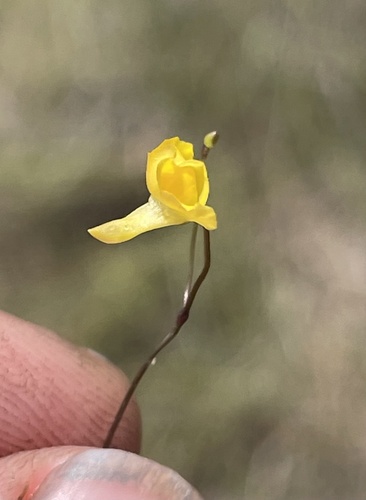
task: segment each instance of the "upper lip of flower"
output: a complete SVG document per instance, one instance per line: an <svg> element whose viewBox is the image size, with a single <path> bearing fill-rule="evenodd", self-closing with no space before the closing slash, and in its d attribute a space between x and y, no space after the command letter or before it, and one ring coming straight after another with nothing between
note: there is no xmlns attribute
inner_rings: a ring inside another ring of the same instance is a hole
<svg viewBox="0 0 366 500"><path fill-rule="evenodd" d="M203 161L194 159L193 147L192 144L182 141L177 137L166 140L152 152L148 154L146 179L148 188L152 196L173 209L190 211L200 205L205 205L207 201L209 193L209 184L206 167Z"/></svg>

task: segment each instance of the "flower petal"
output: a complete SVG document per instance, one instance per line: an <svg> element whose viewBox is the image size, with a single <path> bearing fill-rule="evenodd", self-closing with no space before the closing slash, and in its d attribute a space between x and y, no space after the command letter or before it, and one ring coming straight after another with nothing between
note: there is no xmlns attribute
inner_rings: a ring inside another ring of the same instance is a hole
<svg viewBox="0 0 366 500"><path fill-rule="evenodd" d="M192 211L188 212L190 221L195 222L203 227L208 230L213 230L217 229L217 219L215 211L212 207L199 205Z"/></svg>
<svg viewBox="0 0 366 500"><path fill-rule="evenodd" d="M150 197L148 202L140 207L124 218L111 221L90 229L88 231L93 237L105 243L112 244L125 242L145 232L168 226L181 224L187 222L186 218L181 216L181 214L161 204Z"/></svg>
<svg viewBox="0 0 366 500"><path fill-rule="evenodd" d="M161 144L152 151L148 153L147 158L146 182L148 190L154 197L158 197L160 191L158 183L157 174L157 170L159 163L163 160L167 158L173 158L176 153L177 145L180 141L178 137L174 137L169 139L164 140Z"/></svg>
<svg viewBox="0 0 366 500"><path fill-rule="evenodd" d="M192 160L194 157L193 145L190 143L183 141L179 140L177 144L177 148L183 161L190 160Z"/></svg>

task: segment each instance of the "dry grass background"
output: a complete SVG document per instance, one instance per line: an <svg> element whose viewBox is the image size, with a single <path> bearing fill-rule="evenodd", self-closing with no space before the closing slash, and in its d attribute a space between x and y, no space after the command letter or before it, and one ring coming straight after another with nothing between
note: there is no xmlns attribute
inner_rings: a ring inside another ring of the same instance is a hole
<svg viewBox="0 0 366 500"><path fill-rule="evenodd" d="M217 128L222 139L209 161L212 194L210 200L219 216L219 229L212 235L213 267L182 336L160 358L137 393L144 415L144 454L177 470L208 498L236 500L356 500L365 498L366 480L366 188L365 155L366 93L365 77L366 11L363 0L273 1L166 0L106 1L2 0L0 8L0 302L3 309L53 329L76 342L100 350L132 376L140 362L167 330L178 308L185 279L190 227L176 227L148 234L121 246L104 246L88 236L86 228L123 215L147 199L144 177L146 153L168 136L177 135L199 146L204 133Z"/></svg>

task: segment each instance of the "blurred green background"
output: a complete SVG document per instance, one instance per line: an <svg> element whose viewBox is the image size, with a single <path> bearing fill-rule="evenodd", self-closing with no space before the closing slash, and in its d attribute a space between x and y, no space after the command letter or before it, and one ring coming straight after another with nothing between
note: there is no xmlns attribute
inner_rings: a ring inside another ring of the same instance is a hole
<svg viewBox="0 0 366 500"><path fill-rule="evenodd" d="M357 500L365 498L366 480L366 173L365 168L366 84L366 10L363 0L272 1L166 0L105 1L3 0L0 7L0 304L3 309L50 328L77 343L101 351L131 376L170 326L180 305L188 263L189 225L148 233L124 245L106 246L89 237L85 229L127 213L148 199L144 180L146 154L165 138L177 135L199 148L204 134L216 128L222 137L208 161L211 184L210 203L218 212L219 228L212 235L213 267L193 307L191 318L180 337L162 354L137 392L144 419L143 454L177 470L209 499Z"/></svg>

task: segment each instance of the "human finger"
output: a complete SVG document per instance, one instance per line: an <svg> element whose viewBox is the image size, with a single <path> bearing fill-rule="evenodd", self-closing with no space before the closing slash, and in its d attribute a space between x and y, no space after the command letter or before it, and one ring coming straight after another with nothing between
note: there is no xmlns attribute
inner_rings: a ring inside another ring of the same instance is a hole
<svg viewBox="0 0 366 500"><path fill-rule="evenodd" d="M129 385L128 380L124 374L101 356L87 349L74 346L46 329L22 320L4 312L0 312L0 457L19 451L61 445L101 446L121 400ZM139 452L141 427L139 411L136 403L132 400L111 446L135 452Z"/></svg>
<svg viewBox="0 0 366 500"><path fill-rule="evenodd" d="M60 500L71 500L78 499L99 500L103 498L110 500L165 500L202 500L198 493L180 476L175 472L152 461L134 454L120 450L72 447L58 447L30 452L18 453L0 460L0 491L2 500L52 500L56 498Z"/></svg>

